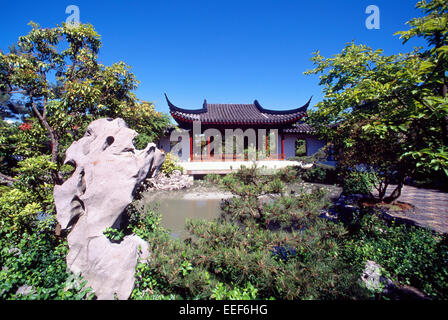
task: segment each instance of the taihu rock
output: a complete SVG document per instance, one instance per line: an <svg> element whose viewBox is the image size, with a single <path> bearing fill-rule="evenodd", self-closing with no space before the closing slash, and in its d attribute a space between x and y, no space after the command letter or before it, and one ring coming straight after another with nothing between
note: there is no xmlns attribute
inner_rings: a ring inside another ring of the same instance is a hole
<svg viewBox="0 0 448 320"><path fill-rule="evenodd" d="M68 232L69 252L67 258L67 265L74 274L80 273L87 281L87 285L93 288L98 299L127 299L133 290L135 269L138 259L149 259L148 244L136 235L125 236L120 243L112 243L102 232L108 227L120 228L123 222L123 211L132 202L134 192L139 184L148 176L153 176L159 169L166 156L151 142L144 150L136 150L133 144L133 140L137 133L129 128L122 119L100 119L92 122L88 127L86 134L67 149L65 163L72 163L76 168L71 177L61 185L54 186L54 197L57 213L56 217L62 231Z"/></svg>

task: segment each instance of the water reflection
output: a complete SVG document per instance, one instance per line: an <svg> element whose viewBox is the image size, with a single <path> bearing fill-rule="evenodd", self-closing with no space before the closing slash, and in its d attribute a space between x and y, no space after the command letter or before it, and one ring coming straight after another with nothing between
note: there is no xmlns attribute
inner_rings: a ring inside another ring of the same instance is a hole
<svg viewBox="0 0 448 320"><path fill-rule="evenodd" d="M210 221L219 216L221 199L162 199L156 203L159 205L157 211L161 213L162 217L161 225L165 228L171 230L171 236L175 238L185 239L188 235L188 233L185 229L185 223L186 219L190 218L205 219Z"/></svg>

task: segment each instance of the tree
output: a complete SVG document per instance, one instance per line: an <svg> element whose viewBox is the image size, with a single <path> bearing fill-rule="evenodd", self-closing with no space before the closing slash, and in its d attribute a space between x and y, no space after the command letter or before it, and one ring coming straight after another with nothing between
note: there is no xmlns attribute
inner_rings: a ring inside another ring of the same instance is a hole
<svg viewBox="0 0 448 320"><path fill-rule="evenodd" d="M417 171L443 171L448 175L447 119L448 113L448 101L446 95L447 46L446 41L448 15L446 1L434 0L429 3L422 1L417 4L418 8L425 10L427 17L414 19L407 23L413 27L408 31L399 33L405 41L415 36L421 36L428 40L429 49L417 49L410 53L386 56L382 50L374 50L366 46L350 43L338 54L330 58L325 58L316 51L312 59L316 67L304 74L321 74L319 84L323 86L324 100L317 105L318 110L310 114L310 122L316 126L320 134L332 144L336 159L342 167L349 168L362 164L374 171L379 177L377 187L380 200L392 201L399 197L405 178ZM396 189L386 198L386 188L392 182L398 183Z"/></svg>
<svg viewBox="0 0 448 320"><path fill-rule="evenodd" d="M124 119L131 129L136 130L139 134L134 141L137 148L144 148L148 143L153 141L164 134L170 125L170 120L168 115L156 111L153 103L145 101L140 102L142 103L126 105L122 108L115 111L117 114L110 114L111 117L120 117Z"/></svg>
<svg viewBox="0 0 448 320"><path fill-rule="evenodd" d="M425 160L418 163L426 169L430 169L438 170L442 168L448 176L447 164L448 130L448 103L447 99L448 85L447 77L448 63L448 3L444 0L432 0L430 1L419 1L415 6L427 15L420 18L414 18L406 23L411 27L406 31L400 31L396 33L405 43L411 39L417 37L423 38L428 42L428 47L420 52L423 62L420 69L423 82L419 87L423 91L422 94L425 98L421 100L426 112L431 114L436 117L439 124L443 145L441 146L435 146L414 152L411 151L408 155L415 158L419 157Z"/></svg>
<svg viewBox="0 0 448 320"><path fill-rule="evenodd" d="M63 153L73 140L83 132L90 121L99 117L122 117L135 127L141 128L156 127L160 130L168 125L167 117L155 112L152 104L140 103L133 92L137 87L138 81L130 71L130 67L123 62L114 63L110 66L104 66L98 62L98 53L101 46L100 36L90 24L81 24L76 27L64 23L54 28L41 28L38 24L30 22L32 29L28 35L20 37L18 43L8 54L0 53L0 93L11 102L15 99L24 101L27 114L23 119L21 143L16 152L23 156L31 156L31 153L37 151L44 154L51 154L51 161L57 164L58 170L62 163ZM57 171L53 172L54 183L61 183L61 178Z"/></svg>

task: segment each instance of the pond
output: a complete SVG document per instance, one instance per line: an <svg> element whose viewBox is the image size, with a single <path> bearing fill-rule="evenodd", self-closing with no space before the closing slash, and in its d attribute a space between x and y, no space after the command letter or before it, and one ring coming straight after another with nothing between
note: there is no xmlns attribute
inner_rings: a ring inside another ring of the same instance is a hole
<svg viewBox="0 0 448 320"><path fill-rule="evenodd" d="M214 185L211 185L202 181L195 181L193 186L187 189L172 191L149 191L145 193L142 200L145 205L151 207L162 215L161 225L170 231L171 236L182 240L188 237L188 233L185 229L185 223L186 219L204 219L210 221L219 216L221 211L221 203L223 199L227 199L233 196L230 192L223 191ZM294 189L298 190L303 187L310 189L317 186L326 188L329 192L329 198L339 195L340 189L333 186L307 183L296 184L289 186L292 191Z"/></svg>
<svg viewBox="0 0 448 320"><path fill-rule="evenodd" d="M222 200L232 197L230 193L222 191L212 186L206 186L195 182L195 185L189 189L173 191L157 191L149 192L144 196L143 200L145 204L161 214L162 218L161 225L168 230L173 238L185 239L189 234L185 229L185 225L186 219L204 219L210 221L219 216L221 211L220 207Z"/></svg>
<svg viewBox="0 0 448 320"><path fill-rule="evenodd" d="M208 199L204 200L198 199L165 199L159 203L158 211L162 213L162 218L161 225L165 228L170 230L170 233L173 238L178 238L183 239L187 236L187 232L185 229L185 221L190 218L211 220L219 216L221 199Z"/></svg>

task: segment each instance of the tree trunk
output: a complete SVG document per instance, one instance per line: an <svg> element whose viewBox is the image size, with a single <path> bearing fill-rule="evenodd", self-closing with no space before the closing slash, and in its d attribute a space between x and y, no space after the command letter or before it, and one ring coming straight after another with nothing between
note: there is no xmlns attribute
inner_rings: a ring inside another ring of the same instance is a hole
<svg viewBox="0 0 448 320"><path fill-rule="evenodd" d="M378 198L380 202L382 201L384 197L389 184L388 179L386 178L384 178L384 181L382 180L381 179L378 187L375 186L375 187L378 192ZM372 194L372 198L374 198L373 196Z"/></svg>
<svg viewBox="0 0 448 320"><path fill-rule="evenodd" d="M380 188L379 193L379 200L381 201L383 200L387 190L389 184L387 183L386 182L382 188Z"/></svg>
<svg viewBox="0 0 448 320"><path fill-rule="evenodd" d="M49 135L51 143L51 161L57 164L57 157L58 153L59 141L53 129L49 124L46 119L45 105L43 115L41 114L35 105L33 100L31 98L31 105L34 112L38 118L42 126L45 127ZM54 184L60 184L62 183L62 179L57 171L58 170L53 170L51 173Z"/></svg>
<svg viewBox="0 0 448 320"><path fill-rule="evenodd" d="M385 203L390 203L394 201L400 197L401 195L401 191L404 184L404 178L401 178L397 186L391 194L387 197L384 200Z"/></svg>

